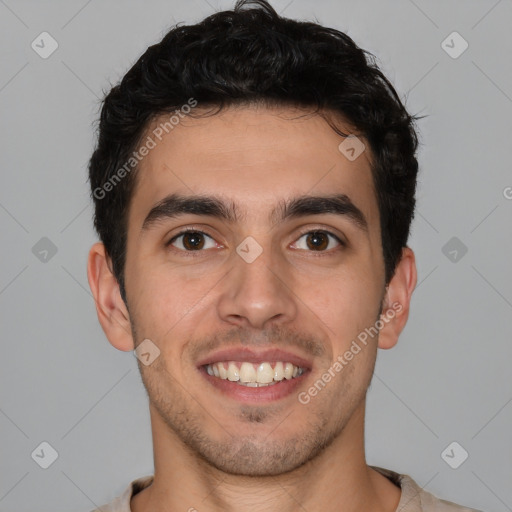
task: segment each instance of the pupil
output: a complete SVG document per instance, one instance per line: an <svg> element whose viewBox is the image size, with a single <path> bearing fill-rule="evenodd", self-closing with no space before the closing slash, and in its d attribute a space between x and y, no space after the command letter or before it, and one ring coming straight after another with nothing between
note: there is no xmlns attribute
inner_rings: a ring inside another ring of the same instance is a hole
<svg viewBox="0 0 512 512"><path fill-rule="evenodd" d="M193 232L189 233L185 233L183 242L185 247L189 249L194 249L201 248L204 244L204 240L201 239L201 234L197 232Z"/></svg>
<svg viewBox="0 0 512 512"><path fill-rule="evenodd" d="M325 248L325 242L326 238L325 234L319 232L310 233L309 240L312 241L313 247L311 247L317 249L321 248Z"/></svg>

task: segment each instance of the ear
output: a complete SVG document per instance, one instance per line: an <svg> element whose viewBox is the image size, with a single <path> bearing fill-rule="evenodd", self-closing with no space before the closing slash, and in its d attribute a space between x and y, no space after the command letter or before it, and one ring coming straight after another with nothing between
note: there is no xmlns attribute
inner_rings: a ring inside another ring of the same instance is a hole
<svg viewBox="0 0 512 512"><path fill-rule="evenodd" d="M125 304L121 297L119 285L110 267L110 260L105 250L103 243L98 242L93 245L89 252L87 268L88 278L89 284L96 304L96 308L99 321L110 343L116 348L123 351L129 351L134 349L134 345L131 330L129 314Z"/></svg>
<svg viewBox="0 0 512 512"><path fill-rule="evenodd" d="M411 297L417 281L417 272L414 252L409 247L404 247L402 251L402 256L396 268L395 273L388 285L383 303L383 309L380 318L383 324L382 330L380 328L378 347L382 349L388 349L394 347L398 341L399 336L406 324L409 314L409 310Z"/></svg>

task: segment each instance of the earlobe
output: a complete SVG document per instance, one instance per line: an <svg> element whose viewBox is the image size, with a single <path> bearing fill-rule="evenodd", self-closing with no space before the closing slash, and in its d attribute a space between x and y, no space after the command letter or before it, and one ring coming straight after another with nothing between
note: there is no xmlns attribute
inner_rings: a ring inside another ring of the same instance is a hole
<svg viewBox="0 0 512 512"><path fill-rule="evenodd" d="M417 273L414 252L409 247L404 247L402 251L402 255L394 274L388 285L384 301L384 305L380 319L383 325L379 335L378 347L382 349L388 349L394 347L398 341L399 336L406 324L408 318L411 298L417 281Z"/></svg>
<svg viewBox="0 0 512 512"><path fill-rule="evenodd" d="M110 343L116 348L123 351L129 351L134 349L134 345L131 330L129 313L121 296L118 282L113 274L109 265L110 261L102 243L98 242L91 247L88 258L87 271L89 284L95 301L98 319Z"/></svg>

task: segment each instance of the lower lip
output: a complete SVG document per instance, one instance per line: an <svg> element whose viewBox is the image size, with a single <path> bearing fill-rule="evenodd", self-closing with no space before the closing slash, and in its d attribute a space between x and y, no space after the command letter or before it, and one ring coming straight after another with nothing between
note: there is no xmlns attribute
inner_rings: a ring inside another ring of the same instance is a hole
<svg viewBox="0 0 512 512"><path fill-rule="evenodd" d="M285 379L273 385L261 387L250 387L238 384L234 382L209 375L204 367L199 367L200 372L207 381L227 396L238 401L245 402L258 402L258 403L275 401L286 397L290 395L303 383L304 379L308 374L310 370L306 370L301 376L290 379Z"/></svg>

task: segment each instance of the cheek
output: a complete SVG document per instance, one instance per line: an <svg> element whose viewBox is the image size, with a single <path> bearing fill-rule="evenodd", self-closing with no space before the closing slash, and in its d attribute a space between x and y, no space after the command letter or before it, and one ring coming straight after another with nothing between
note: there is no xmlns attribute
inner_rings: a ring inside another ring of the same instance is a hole
<svg viewBox="0 0 512 512"><path fill-rule="evenodd" d="M308 299L304 301L320 320L324 322L331 330L330 334L335 337L336 345L343 345L350 342L362 330L375 322L378 316L381 297L374 279L365 278L365 274L357 273L342 272L338 274L332 273L328 279L318 280L309 280L306 286L301 286L297 295Z"/></svg>
<svg viewBox="0 0 512 512"><path fill-rule="evenodd" d="M131 276L129 289L130 311L133 320L136 324L139 335L156 341L168 337L169 332L190 307L183 287L179 286L169 273L167 273L160 267L154 265L146 267L132 267L126 277L127 281Z"/></svg>
<svg viewBox="0 0 512 512"><path fill-rule="evenodd" d="M135 323L139 342L143 339L148 338L156 344L170 365L175 366L182 356L183 348L187 341L197 336L197 331L206 323L211 320L213 307L212 303L213 295L211 289L219 278L215 273L203 273L201 278L191 277L184 266L179 267L165 263L156 263L147 259L147 266L141 264L137 267L132 267L132 274L130 304L130 312Z"/></svg>

